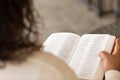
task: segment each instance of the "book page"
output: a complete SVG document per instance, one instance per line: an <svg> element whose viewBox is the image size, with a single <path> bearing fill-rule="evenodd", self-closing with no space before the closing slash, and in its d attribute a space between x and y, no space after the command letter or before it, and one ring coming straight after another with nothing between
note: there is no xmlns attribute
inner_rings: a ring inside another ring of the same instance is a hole
<svg viewBox="0 0 120 80"><path fill-rule="evenodd" d="M50 35L43 45L44 45L44 51L50 52L51 53L61 58L67 62L69 62L70 57L71 57L74 50L79 42L80 38L80 36L76 34L70 33L54 33Z"/></svg>
<svg viewBox="0 0 120 80"><path fill-rule="evenodd" d="M113 47L115 43L115 38L117 37L113 36L110 36L106 44L106 46L104 50L109 53L111 53L113 49ZM99 76L101 76L105 75L104 74L104 69L103 71L102 66L101 62L100 62L95 73L94 72L94 76L93 80L98 80L102 80L102 77ZM97 78L99 77L99 79Z"/></svg>
<svg viewBox="0 0 120 80"><path fill-rule="evenodd" d="M105 50L106 48L107 42L109 41L110 35L104 34L87 34L82 36L78 45L76 49L74 54L73 55L70 63L69 64L76 73L77 74L79 75L77 76L83 79L90 80L94 80L94 79L93 79L95 75L98 68L98 66L100 63L100 59L98 55L100 52ZM103 75L102 75L98 77L98 79L95 80L103 80L102 79L103 77ZM112 43L111 43L112 45L114 44ZM99 78L101 77L102 77L101 79ZM114 42L113 40L112 42Z"/></svg>

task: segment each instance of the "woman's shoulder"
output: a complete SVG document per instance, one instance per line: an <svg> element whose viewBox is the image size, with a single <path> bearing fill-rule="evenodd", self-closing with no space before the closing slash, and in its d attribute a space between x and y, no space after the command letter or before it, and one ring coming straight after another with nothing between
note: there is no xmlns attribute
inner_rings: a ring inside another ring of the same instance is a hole
<svg viewBox="0 0 120 80"><path fill-rule="evenodd" d="M38 62L43 62L43 63L48 65L45 65L49 68L50 68L54 69L52 70L58 72L60 77L61 76L63 77L61 78L65 78L61 80L77 80L77 78L75 74L71 68L62 60L52 54L48 52L40 51L36 51L34 57L33 55L33 59L30 60L37 60L33 62L35 62L40 63Z"/></svg>
<svg viewBox="0 0 120 80"><path fill-rule="evenodd" d="M34 62L40 63L41 62L48 64L51 66L58 68L59 68L60 72L61 71L66 68L68 68L70 67L66 64L68 63L66 63L61 59L55 56L51 53L42 51L38 51L34 52L34 55L30 58L28 59Z"/></svg>
<svg viewBox="0 0 120 80"><path fill-rule="evenodd" d="M75 74L64 61L63 61L50 53L41 51L35 51L26 61L20 64L10 64L10 63L6 65L5 69L0 69L0 76L3 76L1 77L0 78L0 80L9 80L7 79L12 80L77 80L77 78Z"/></svg>
<svg viewBox="0 0 120 80"><path fill-rule="evenodd" d="M44 61L45 63L52 64L62 65L66 65L66 63L61 59L57 57L51 53L42 51L35 51L34 54L30 59L35 59L39 61ZM59 63L58 64L58 62L59 62Z"/></svg>

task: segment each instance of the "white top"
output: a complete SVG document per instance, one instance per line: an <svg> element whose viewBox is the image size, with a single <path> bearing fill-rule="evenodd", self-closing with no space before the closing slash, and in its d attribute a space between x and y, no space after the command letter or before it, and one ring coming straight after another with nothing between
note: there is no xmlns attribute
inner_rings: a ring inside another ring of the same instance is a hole
<svg viewBox="0 0 120 80"><path fill-rule="evenodd" d="M109 70L111 71L107 71L105 75L106 76L106 80L120 80L120 72L115 70Z"/></svg>
<svg viewBox="0 0 120 80"><path fill-rule="evenodd" d="M73 71L69 67L65 62L60 59L59 59L51 54L43 52L35 52L35 54L27 59L28 60L24 62L20 64L21 63L17 64L7 63L5 68L1 68L0 71L0 80L79 80ZM120 80L120 72L112 70L107 72L106 73L106 80Z"/></svg>

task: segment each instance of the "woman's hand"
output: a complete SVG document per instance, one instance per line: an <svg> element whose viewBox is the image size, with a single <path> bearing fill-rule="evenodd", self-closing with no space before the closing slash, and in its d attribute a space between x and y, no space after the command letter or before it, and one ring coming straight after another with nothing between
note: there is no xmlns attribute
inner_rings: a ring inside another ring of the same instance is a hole
<svg viewBox="0 0 120 80"><path fill-rule="evenodd" d="M115 46L113 51L112 54L110 54L106 52L104 52L104 51L99 54L100 58L101 56L102 65L104 69L105 72L111 70L116 70L120 71L120 40L117 38L115 42Z"/></svg>

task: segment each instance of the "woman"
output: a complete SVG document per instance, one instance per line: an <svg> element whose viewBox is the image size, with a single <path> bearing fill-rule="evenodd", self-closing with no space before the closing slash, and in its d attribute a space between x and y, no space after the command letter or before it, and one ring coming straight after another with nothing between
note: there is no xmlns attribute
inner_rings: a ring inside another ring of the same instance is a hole
<svg viewBox="0 0 120 80"><path fill-rule="evenodd" d="M36 30L38 30L35 24L36 24L36 21L34 17L33 7L33 3L32 0L0 0L0 62L0 80L79 80L77 76L75 74L68 66L68 65L61 60L51 54L47 53L42 51L42 44L37 42L39 42L39 32ZM113 54L114 55L109 55L108 53L104 52L101 53L100 56L102 60L103 66L106 72L106 80L119 80L120 78L120 71L119 73L120 67L117 65L120 64L120 44L118 39L117 38L115 48Z"/></svg>

